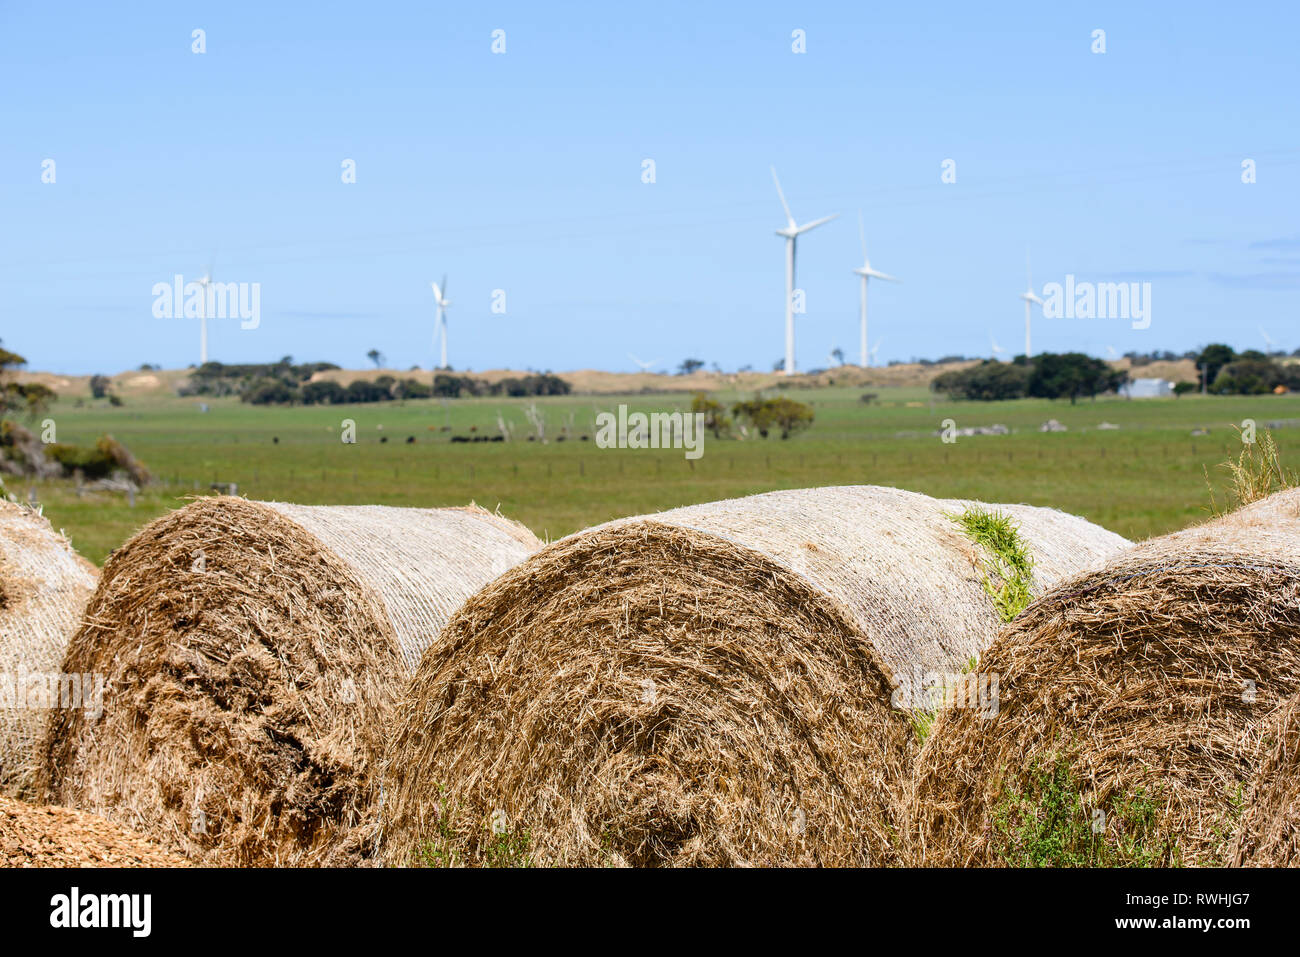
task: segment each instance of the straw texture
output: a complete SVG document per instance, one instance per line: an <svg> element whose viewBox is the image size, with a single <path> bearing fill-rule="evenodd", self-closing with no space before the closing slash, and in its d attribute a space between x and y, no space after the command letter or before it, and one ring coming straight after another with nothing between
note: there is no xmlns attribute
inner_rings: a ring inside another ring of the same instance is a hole
<svg viewBox="0 0 1300 957"><path fill-rule="evenodd" d="M916 670L959 671L996 631L997 616L983 586L982 555L951 519L967 505L888 488L846 487L776 492L613 522L554 543L474 596L424 657L408 692L388 761L384 854L388 863L491 863L523 857L537 863L638 865L871 864L893 862L897 788L909 765L914 739L907 713L890 699ZM1078 518L1027 506L1006 506L1038 560L1036 578L1042 586L1115 552L1127 542Z"/></svg>
<svg viewBox="0 0 1300 957"><path fill-rule="evenodd" d="M1241 825L1230 852L1230 862L1235 866L1300 867L1300 695L1292 697L1267 724L1263 739L1263 756L1244 810Z"/></svg>
<svg viewBox="0 0 1300 957"><path fill-rule="evenodd" d="M51 528L49 522L31 509L0 500L0 793L23 798L31 795L39 740L48 708L56 704L59 687L57 679L65 648L95 587L96 568L75 553L66 539Z"/></svg>
<svg viewBox="0 0 1300 957"><path fill-rule="evenodd" d="M1120 811L1138 798L1152 807L1151 820L1143 823L1145 853L1186 864L1223 864L1245 790L1253 780L1268 719L1297 689L1300 665L1300 490L1290 490L1205 524L1141 543L1100 569L1062 582L1008 625L981 661L981 671L999 678L1001 706L994 718L955 708L940 715L918 760L915 791L909 802L909 856L914 863L951 865L994 864L1019 858L1019 830L998 825L1010 795L1026 794L1026 768L1063 766L1084 810L1102 811L1108 823L1099 835L1114 850L1135 834L1135 814Z"/></svg>
<svg viewBox="0 0 1300 957"><path fill-rule="evenodd" d="M64 668L104 673L109 685L101 717L61 712L44 741L40 783L51 800L102 813L199 862L244 865L353 864L369 856L369 820L377 795L374 779L396 697L414 663L457 605L486 582L526 556L537 544L521 527L478 509L408 509L365 506L296 506L218 497L198 500L148 525L109 559L83 625L70 644Z"/></svg>

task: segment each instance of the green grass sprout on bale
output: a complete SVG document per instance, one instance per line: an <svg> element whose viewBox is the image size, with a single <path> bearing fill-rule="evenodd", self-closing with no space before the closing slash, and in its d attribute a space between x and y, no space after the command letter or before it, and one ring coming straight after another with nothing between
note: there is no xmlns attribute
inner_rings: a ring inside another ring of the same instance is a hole
<svg viewBox="0 0 1300 957"><path fill-rule="evenodd" d="M439 802L440 809L438 819L433 829L434 835L416 850L414 864L419 867L438 868L480 867L495 868L525 868L533 865L530 855L531 837L526 828L515 831L489 822L485 824L483 837L476 841L468 840L455 829L453 822L456 810L444 796Z"/></svg>
<svg viewBox="0 0 1300 957"><path fill-rule="evenodd" d="M1019 534L1018 527L1009 516L972 506L954 519L972 541L981 547L986 554L984 586L1004 622L1011 622L1031 601L1032 572L1033 560Z"/></svg>
<svg viewBox="0 0 1300 957"><path fill-rule="evenodd" d="M1206 480L1210 495L1212 514L1217 517L1267 497L1275 492L1294 487L1300 483L1295 472L1284 468L1280 461L1280 452L1270 432L1266 430L1257 441L1244 443L1244 447L1235 461L1230 457L1219 466L1229 474L1226 505L1222 510L1218 507L1212 483L1207 472Z"/></svg>
<svg viewBox="0 0 1300 957"><path fill-rule="evenodd" d="M931 690L931 708L915 708L908 713L908 718L912 729L917 739L918 744L922 744L926 741L939 714L941 703L948 700L948 688L945 684ZM962 675L968 675L976 671L978 667L978 656L971 656L962 670Z"/></svg>
<svg viewBox="0 0 1300 957"><path fill-rule="evenodd" d="M1176 846L1156 834L1157 806L1154 796L1140 788L1129 794L1113 796L1100 808L1086 806L1077 780L1063 756L1030 764L1021 789L1008 785L1000 802L995 806L991 823L993 850L996 857L1011 867L1134 867L1179 866L1180 862Z"/></svg>

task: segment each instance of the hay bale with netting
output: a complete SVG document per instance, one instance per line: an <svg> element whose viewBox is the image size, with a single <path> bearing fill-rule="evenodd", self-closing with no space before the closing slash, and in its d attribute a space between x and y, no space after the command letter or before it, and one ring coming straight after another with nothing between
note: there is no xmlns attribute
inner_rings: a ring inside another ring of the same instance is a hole
<svg viewBox="0 0 1300 957"><path fill-rule="evenodd" d="M103 673L108 684L99 718L60 711L44 743L41 783L51 801L91 810L132 827L198 862L240 865L356 864L370 853L367 827L375 798L374 777L396 698L420 656L461 602L540 545L527 529L480 509L422 509L373 506L302 506L215 497L195 501L147 526L111 556L63 667L68 670Z"/></svg>
<svg viewBox="0 0 1300 957"><path fill-rule="evenodd" d="M915 739L908 709L890 701L921 673L960 671L979 653L999 618L985 589L985 558L954 521L967 505L888 488L850 487L776 492L617 521L552 544L468 600L423 659L408 692L389 756L383 813L383 859L390 864L507 863L654 865L875 864L893 861L895 788L906 772ZM1005 505L1036 559L1035 588L1126 546L1123 539L1080 519L1046 509Z"/></svg>
<svg viewBox="0 0 1300 957"><path fill-rule="evenodd" d="M1295 695L1268 721L1262 741L1262 758L1252 786L1247 795L1240 827L1230 850L1229 861L1233 866L1300 867L1300 695Z"/></svg>
<svg viewBox="0 0 1300 957"><path fill-rule="evenodd" d="M999 682L999 708L992 718L956 709L941 713L918 760L909 816L908 857L916 865L1032 865L1221 864L1237 826L1243 798L1254 776L1268 719L1300 684L1300 490L1290 490L1193 528L1146 541L1096 570L1061 583L1007 626L981 662L981 670Z"/></svg>
<svg viewBox="0 0 1300 957"><path fill-rule="evenodd" d="M168 852L128 829L92 814L62 807L37 806L0 795L0 868L29 867L184 867L189 865L185 859Z"/></svg>
<svg viewBox="0 0 1300 957"><path fill-rule="evenodd" d="M0 793L18 797L31 797L40 739L49 708L93 705L94 686L82 688L82 675L61 680L60 668L67 644L94 589L97 572L94 566L76 554L67 540L36 511L0 499Z"/></svg>

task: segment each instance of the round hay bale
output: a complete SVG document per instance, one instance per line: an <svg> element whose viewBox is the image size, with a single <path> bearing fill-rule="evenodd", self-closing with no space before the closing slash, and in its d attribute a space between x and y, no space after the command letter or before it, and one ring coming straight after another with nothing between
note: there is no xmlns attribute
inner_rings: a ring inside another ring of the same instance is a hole
<svg viewBox="0 0 1300 957"><path fill-rule="evenodd" d="M102 673L108 682L101 716L60 712L44 745L41 781L51 801L91 810L133 827L195 861L235 865L300 865L357 863L372 847L366 833L376 792L373 770L378 766L395 701L420 655L462 600L540 545L525 529L480 509L422 509L373 506L300 506L216 497L198 500L149 524L109 558L82 627L70 643L64 669Z"/></svg>
<svg viewBox="0 0 1300 957"><path fill-rule="evenodd" d="M1000 705L994 717L952 709L940 715L918 759L909 810L908 853L912 863L951 866L1009 864L1025 865L1222 864L1255 768L1265 721L1298 688L1300 664L1300 490L1290 490L1211 522L1136 545L1099 570L1072 577L1032 604L1004 630L981 661L981 670L998 681Z"/></svg>
<svg viewBox="0 0 1300 957"><path fill-rule="evenodd" d="M1232 866L1300 867L1300 695L1292 697L1267 724L1263 738L1263 756L1245 805L1240 827L1229 854Z"/></svg>
<svg viewBox="0 0 1300 957"><path fill-rule="evenodd" d="M88 813L62 807L36 806L0 795L0 868L21 867L184 867L189 865L185 859L170 853L123 827Z"/></svg>
<svg viewBox="0 0 1300 957"><path fill-rule="evenodd" d="M31 509L0 500L0 793L16 797L31 797L40 739L48 710L59 705L77 706L81 690L60 679L60 668L66 646L94 589L97 572L94 566L76 554L66 539L52 529L48 521Z"/></svg>
<svg viewBox="0 0 1300 957"><path fill-rule="evenodd" d="M915 672L960 670L981 650L999 621L983 585L982 556L950 517L967 505L888 488L850 487L776 492L617 521L552 544L468 600L423 659L408 691L388 758L382 855L387 863L740 864L875 864L893 861L894 793L908 766L914 739L906 708L891 707L891 697ZM1036 574L1043 585L1127 545L1120 537L1060 512L1005 505L1038 559Z"/></svg>

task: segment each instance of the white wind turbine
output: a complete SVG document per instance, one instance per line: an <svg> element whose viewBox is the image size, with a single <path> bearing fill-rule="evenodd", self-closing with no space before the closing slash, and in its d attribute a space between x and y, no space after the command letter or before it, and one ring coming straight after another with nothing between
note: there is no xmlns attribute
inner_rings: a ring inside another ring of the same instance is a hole
<svg viewBox="0 0 1300 957"><path fill-rule="evenodd" d="M446 298L447 284L445 273L441 285L435 282L430 282L437 305L437 324L435 330L435 339L440 334L441 356L439 368L446 369L448 365L447 358L447 329L446 310L451 302Z"/></svg>
<svg viewBox="0 0 1300 957"><path fill-rule="evenodd" d="M640 368L642 372L650 372L651 369L661 361L657 360L644 361L629 352L628 357Z"/></svg>
<svg viewBox="0 0 1300 957"><path fill-rule="evenodd" d="M1266 345L1266 354L1270 354L1276 351L1276 343L1261 325L1258 330Z"/></svg>
<svg viewBox="0 0 1300 957"><path fill-rule="evenodd" d="M864 262L862 267L852 270L861 278L860 309L860 350L862 367L868 367L874 359L875 350L879 348L879 341L875 348L868 353L867 299L868 278L876 278L894 282L901 281L894 277L871 268L866 249L862 215L859 210L860 239Z"/></svg>
<svg viewBox="0 0 1300 957"><path fill-rule="evenodd" d="M1027 360L1032 357L1031 344L1031 312L1032 304L1036 303L1042 305L1043 301L1034 291L1028 253L1026 261L1027 268L1028 286L1026 292L1021 294L1020 298L1025 301L1025 356Z"/></svg>
<svg viewBox="0 0 1300 957"><path fill-rule="evenodd" d="M201 279L197 280L197 284L200 288L201 296L199 320L200 324L200 367L208 362L207 316L209 297L209 288L212 282L214 259Z"/></svg>
<svg viewBox="0 0 1300 957"><path fill-rule="evenodd" d="M1000 356L1004 355L1006 350L999 346L991 334L990 335L990 342L992 353L992 357L998 361Z"/></svg>
<svg viewBox="0 0 1300 957"><path fill-rule="evenodd" d="M784 371L784 375L793 375L795 371L795 343L793 301L795 277L796 242L799 235L836 218L838 213L801 225L796 224L782 190L776 172L773 166L772 174L782 205L787 217L787 225L775 233L786 239L786 280L785 301L786 345Z"/></svg>

